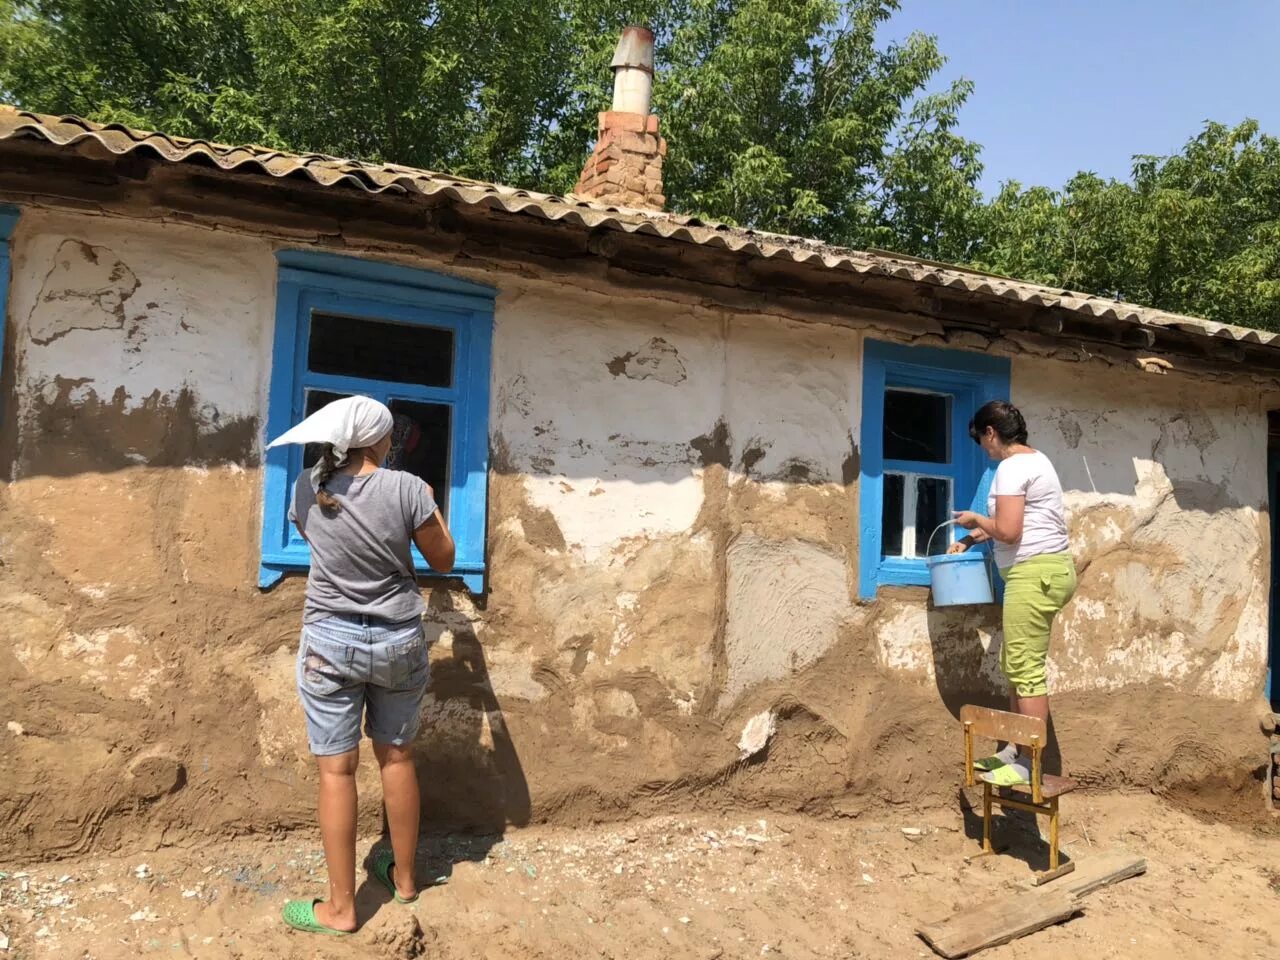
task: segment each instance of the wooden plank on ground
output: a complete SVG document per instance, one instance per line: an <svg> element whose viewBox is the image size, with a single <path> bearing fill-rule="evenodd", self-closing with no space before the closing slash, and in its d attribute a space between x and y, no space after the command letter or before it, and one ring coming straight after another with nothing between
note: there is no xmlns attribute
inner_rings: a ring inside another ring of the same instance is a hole
<svg viewBox="0 0 1280 960"><path fill-rule="evenodd" d="M1031 883L1033 887L1038 887L1057 880L1066 875L1075 871L1076 865L1075 860L1069 860L1055 869L1038 874L1032 879Z"/></svg>
<svg viewBox="0 0 1280 960"><path fill-rule="evenodd" d="M947 959L964 957L984 949L1004 944L1070 918L1081 909L1079 899L1068 890L1047 887L1040 891L998 898L976 907L962 909L944 921L920 926L916 931L934 951Z"/></svg>
<svg viewBox="0 0 1280 960"><path fill-rule="evenodd" d="M1119 849L1114 849L1107 852L1074 861L1077 866L1073 873L1047 885L1044 889L1061 889L1077 897L1084 897L1099 889L1144 873L1147 868L1146 859Z"/></svg>

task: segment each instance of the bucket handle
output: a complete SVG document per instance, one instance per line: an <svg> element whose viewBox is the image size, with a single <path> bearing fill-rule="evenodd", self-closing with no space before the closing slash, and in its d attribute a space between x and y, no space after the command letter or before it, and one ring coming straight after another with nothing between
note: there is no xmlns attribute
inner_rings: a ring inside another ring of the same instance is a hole
<svg viewBox="0 0 1280 960"><path fill-rule="evenodd" d="M926 560L931 554L931 549L934 538L939 531L946 527L954 525L959 522L955 520L950 520L944 522L934 529L929 538L926 545Z"/></svg>

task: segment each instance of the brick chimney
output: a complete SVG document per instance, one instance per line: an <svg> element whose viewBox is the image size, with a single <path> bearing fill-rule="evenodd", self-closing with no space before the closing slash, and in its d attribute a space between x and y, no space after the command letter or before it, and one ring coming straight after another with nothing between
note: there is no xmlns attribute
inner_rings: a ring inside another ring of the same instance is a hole
<svg viewBox="0 0 1280 960"><path fill-rule="evenodd" d="M614 74L613 109L598 114L598 141L583 170L574 192L579 197L619 206L658 210L665 206L661 168L668 147L659 133L659 119L649 113L653 78L654 40L652 32L644 27L630 26L623 31L611 64Z"/></svg>

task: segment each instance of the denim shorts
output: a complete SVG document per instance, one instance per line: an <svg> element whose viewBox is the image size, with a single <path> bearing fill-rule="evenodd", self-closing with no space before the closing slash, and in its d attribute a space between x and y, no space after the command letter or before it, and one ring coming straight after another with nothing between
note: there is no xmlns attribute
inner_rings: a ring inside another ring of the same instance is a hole
<svg viewBox="0 0 1280 960"><path fill-rule="evenodd" d="M296 667L297 687L305 716L310 750L316 756L338 755L358 748L361 717L365 715L365 733L377 744L402 746L411 743L419 729L421 705L429 677L428 647L419 618L397 623L360 615L337 615L303 626Z"/></svg>

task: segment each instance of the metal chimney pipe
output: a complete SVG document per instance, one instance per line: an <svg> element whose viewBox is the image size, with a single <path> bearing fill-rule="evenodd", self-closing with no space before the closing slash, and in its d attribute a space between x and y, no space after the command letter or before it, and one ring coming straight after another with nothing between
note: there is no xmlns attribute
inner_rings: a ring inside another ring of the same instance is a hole
<svg viewBox="0 0 1280 960"><path fill-rule="evenodd" d="M650 112L654 66L654 36L651 30L640 26L628 26L623 31L615 51L611 64L614 74L613 111L630 113L648 116Z"/></svg>

